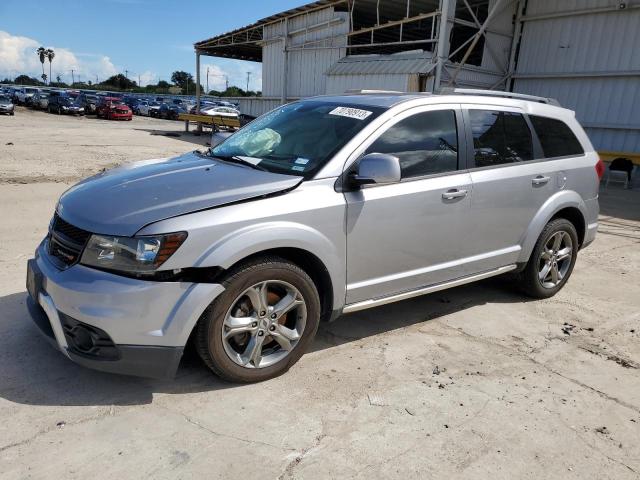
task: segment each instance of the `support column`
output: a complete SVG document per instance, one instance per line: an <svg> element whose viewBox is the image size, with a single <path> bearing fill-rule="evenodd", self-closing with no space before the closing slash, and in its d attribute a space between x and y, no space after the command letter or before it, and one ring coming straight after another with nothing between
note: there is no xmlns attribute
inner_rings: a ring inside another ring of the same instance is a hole
<svg viewBox="0 0 640 480"><path fill-rule="evenodd" d="M282 82L281 103L284 104L287 102L287 89L288 67L288 18L285 18L283 28L283 63Z"/></svg>
<svg viewBox="0 0 640 480"><path fill-rule="evenodd" d="M440 14L438 30L437 55L437 62L433 88L433 92L438 92L441 86L442 70L448 56L450 46L449 39L449 8L452 0L440 0Z"/></svg>
<svg viewBox="0 0 640 480"><path fill-rule="evenodd" d="M200 52L196 50L196 112L200 114L200 98L201 94L200 87Z"/></svg>
<svg viewBox="0 0 640 480"><path fill-rule="evenodd" d="M508 67L507 76L505 83L505 91L513 91L513 84L514 86L513 75L515 71L516 52L522 31L522 19L525 1L519 0L518 2L515 22L514 35L511 44L510 55Z"/></svg>

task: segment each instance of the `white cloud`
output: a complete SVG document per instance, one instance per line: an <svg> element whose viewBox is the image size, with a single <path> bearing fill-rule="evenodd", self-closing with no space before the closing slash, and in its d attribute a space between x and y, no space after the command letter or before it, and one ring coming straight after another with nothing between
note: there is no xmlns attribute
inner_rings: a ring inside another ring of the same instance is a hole
<svg viewBox="0 0 640 480"><path fill-rule="evenodd" d="M206 88L206 76L207 66L209 69L209 90L224 90L227 78L230 86L236 86L246 90L247 80L247 72L251 72L249 79L249 89L253 91L262 91L262 71L261 64L252 62L225 59L214 63L205 63L201 64L201 84Z"/></svg>
<svg viewBox="0 0 640 480"><path fill-rule="evenodd" d="M154 72L149 71L145 71L145 72L140 74L138 78L139 79L133 79L137 81L139 80L139 85L141 86L145 86L151 84L157 84L158 80L158 75Z"/></svg>
<svg viewBox="0 0 640 480"><path fill-rule="evenodd" d="M80 80L85 81L90 80L95 82L96 77L101 81L119 72L109 57L104 55L87 53L75 53L66 48L45 45L37 40L27 37L12 35L5 31L0 30L0 77L14 77L20 73L39 78L42 73L42 66L36 53L37 48L42 45L55 51L55 57L52 63L52 76L54 80L59 75L64 82L71 82L71 71L73 68L76 81ZM45 60L45 73L49 76L49 62Z"/></svg>

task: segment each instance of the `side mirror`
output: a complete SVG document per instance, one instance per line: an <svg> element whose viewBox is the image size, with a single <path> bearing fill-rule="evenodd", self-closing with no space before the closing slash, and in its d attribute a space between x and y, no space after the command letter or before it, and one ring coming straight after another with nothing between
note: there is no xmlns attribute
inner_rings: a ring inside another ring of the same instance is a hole
<svg viewBox="0 0 640 480"><path fill-rule="evenodd" d="M350 182L353 187L358 188L363 185L372 184L387 184L396 183L401 180L401 170L398 157L389 154L377 153L369 153L360 159L357 170L349 176Z"/></svg>

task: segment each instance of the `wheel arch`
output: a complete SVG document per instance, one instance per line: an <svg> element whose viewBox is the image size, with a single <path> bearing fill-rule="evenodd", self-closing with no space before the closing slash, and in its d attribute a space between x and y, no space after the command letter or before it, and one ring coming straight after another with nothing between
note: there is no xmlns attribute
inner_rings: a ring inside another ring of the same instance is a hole
<svg viewBox="0 0 640 480"><path fill-rule="evenodd" d="M321 307L321 321L327 321L331 318L333 310L334 300L333 282L328 269L321 259L309 251L301 248L291 247L277 247L256 252L239 260L226 270L234 269L238 265L262 257L279 257L296 265L308 274L316 286L320 297Z"/></svg>
<svg viewBox="0 0 640 480"><path fill-rule="evenodd" d="M314 281L321 297L323 320L332 317L334 312L341 310L344 304L345 282L346 272L343 259L344 255L340 251L342 244L336 244L320 232L308 226L290 222L271 222L266 224L256 225L231 233L215 242L195 263L195 268L204 268L217 267L227 271L241 263L262 256L278 256L295 264L304 270Z"/></svg>
<svg viewBox="0 0 640 480"><path fill-rule="evenodd" d="M584 242L587 222L587 213L585 204L581 196L576 191L561 191L549 198L538 211L529 225L520 243L523 246L517 262L522 265L527 263L535 245L544 227L552 220L558 218L565 218L573 224L577 231L580 245Z"/></svg>

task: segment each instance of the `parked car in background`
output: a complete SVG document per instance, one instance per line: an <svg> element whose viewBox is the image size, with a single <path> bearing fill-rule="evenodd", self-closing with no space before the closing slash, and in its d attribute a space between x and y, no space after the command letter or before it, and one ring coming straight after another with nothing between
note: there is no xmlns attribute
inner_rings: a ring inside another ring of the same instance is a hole
<svg viewBox="0 0 640 480"><path fill-rule="evenodd" d="M123 102L135 113L137 105L140 101L141 100L139 97L125 96L123 98Z"/></svg>
<svg viewBox="0 0 640 480"><path fill-rule="evenodd" d="M168 107L165 111L164 115L161 114L161 118L172 120L178 120L179 115L185 113L189 112L187 104L171 104L173 105L168 105Z"/></svg>
<svg viewBox="0 0 640 480"><path fill-rule="evenodd" d="M111 120L131 120L133 115L130 107L125 104L121 98L113 97L104 97L99 100L99 102L97 106L96 113L99 118L103 118Z"/></svg>
<svg viewBox="0 0 640 480"><path fill-rule="evenodd" d="M95 114L97 106L98 100L97 95L82 93L78 99L78 102L83 106L85 110L85 114Z"/></svg>
<svg viewBox="0 0 640 480"><path fill-rule="evenodd" d="M164 104L158 102L154 102L148 107L147 112L149 117L159 118L159 116L160 106Z"/></svg>
<svg viewBox="0 0 640 480"><path fill-rule="evenodd" d="M205 109L201 109L201 114L213 116L217 116L235 118L239 118L240 112L236 109L224 106L214 106L210 107L206 107Z"/></svg>
<svg viewBox="0 0 640 480"><path fill-rule="evenodd" d="M149 102L148 100L144 99L140 99L132 110L135 115L142 115L141 110L145 110L148 108Z"/></svg>
<svg viewBox="0 0 640 480"><path fill-rule="evenodd" d="M148 100L141 100L137 105L135 111L134 109L134 114L144 116L148 116L149 114L148 109L152 102Z"/></svg>
<svg viewBox="0 0 640 480"><path fill-rule="evenodd" d="M27 99L29 99L38 92L38 88L28 87L21 87L16 90L14 95L17 103L23 105L27 104Z"/></svg>
<svg viewBox="0 0 640 480"><path fill-rule="evenodd" d="M44 91L40 89L36 89L35 93L33 95L27 96L25 98L24 105L29 108L37 108L37 101L40 95L40 94Z"/></svg>
<svg viewBox="0 0 640 480"><path fill-rule="evenodd" d="M15 112L15 110L14 105L12 100L8 95L4 94L0 96L0 113L5 114L7 114L13 116Z"/></svg>
<svg viewBox="0 0 640 480"><path fill-rule="evenodd" d="M46 110L48 106L49 97L50 93L49 91L43 91L45 90L39 92L32 97L31 103L31 107L37 109Z"/></svg>
<svg viewBox="0 0 640 480"><path fill-rule="evenodd" d="M82 105L76 99L66 96L57 96L49 98L47 109L50 113L64 114L77 115L84 115L84 109Z"/></svg>

